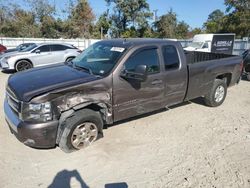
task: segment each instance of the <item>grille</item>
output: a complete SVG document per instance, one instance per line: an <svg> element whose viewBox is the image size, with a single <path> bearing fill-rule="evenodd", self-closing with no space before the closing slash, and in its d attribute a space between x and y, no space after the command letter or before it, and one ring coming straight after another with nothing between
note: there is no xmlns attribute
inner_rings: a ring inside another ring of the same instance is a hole
<svg viewBox="0 0 250 188"><path fill-rule="evenodd" d="M14 97L8 92L6 92L6 95L7 101L9 105L16 114L17 116L21 111L21 102Z"/></svg>

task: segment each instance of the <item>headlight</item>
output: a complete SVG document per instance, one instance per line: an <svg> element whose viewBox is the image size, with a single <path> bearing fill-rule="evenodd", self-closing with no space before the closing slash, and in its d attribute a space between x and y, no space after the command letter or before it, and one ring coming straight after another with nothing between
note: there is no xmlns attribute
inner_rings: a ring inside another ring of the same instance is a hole
<svg viewBox="0 0 250 188"><path fill-rule="evenodd" d="M51 121L53 118L51 104L50 102L45 102L47 103L35 104L31 103L27 104L23 104L22 117L23 120L26 121L31 121L44 122Z"/></svg>
<svg viewBox="0 0 250 188"><path fill-rule="evenodd" d="M4 58L0 59L0 60L2 68L8 68L9 66L8 62L6 58Z"/></svg>

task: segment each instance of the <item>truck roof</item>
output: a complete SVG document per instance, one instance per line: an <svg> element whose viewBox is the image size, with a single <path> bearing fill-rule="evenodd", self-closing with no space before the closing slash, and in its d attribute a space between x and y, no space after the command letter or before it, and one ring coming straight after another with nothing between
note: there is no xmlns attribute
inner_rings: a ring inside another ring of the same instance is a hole
<svg viewBox="0 0 250 188"><path fill-rule="evenodd" d="M176 42L172 40L162 39L146 38L125 38L123 39L109 39L101 41L102 42L107 43L111 43L116 46L120 46L128 48L133 46L146 44L161 43L172 42Z"/></svg>

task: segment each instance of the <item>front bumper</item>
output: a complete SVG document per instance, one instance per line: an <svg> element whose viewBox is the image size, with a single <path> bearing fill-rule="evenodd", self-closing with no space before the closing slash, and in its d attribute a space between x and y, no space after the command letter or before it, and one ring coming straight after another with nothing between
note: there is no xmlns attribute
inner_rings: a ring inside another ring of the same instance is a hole
<svg viewBox="0 0 250 188"><path fill-rule="evenodd" d="M4 106L5 118L7 122L12 133L16 136L18 140L28 146L36 148L52 148L56 146L56 140L58 125L58 121L52 121L44 123L37 123L37 124L25 122L21 121L13 111L5 99L4 104Z"/></svg>
<svg viewBox="0 0 250 188"><path fill-rule="evenodd" d="M8 63L6 63L8 62L3 59L5 58L1 58L0 61L0 69L5 70L11 69L10 68Z"/></svg>

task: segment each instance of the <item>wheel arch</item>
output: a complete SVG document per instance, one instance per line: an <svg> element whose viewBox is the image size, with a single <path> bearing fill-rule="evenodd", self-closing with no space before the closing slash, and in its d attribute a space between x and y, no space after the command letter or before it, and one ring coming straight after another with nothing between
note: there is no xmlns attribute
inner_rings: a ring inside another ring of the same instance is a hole
<svg viewBox="0 0 250 188"><path fill-rule="evenodd" d="M109 114L108 109L106 104L102 103L91 102L87 102L87 103L80 104L71 108L66 111L62 112L60 116L59 121L56 138L56 144L58 145L60 141L63 131L66 125L66 120L71 117L77 112L86 109L90 109L94 111L99 112L102 118L104 124L112 124L113 122L112 118L109 116L112 114Z"/></svg>
<svg viewBox="0 0 250 188"><path fill-rule="evenodd" d="M77 57L73 55L70 56L67 56L65 59L65 63L68 59L73 58L73 59Z"/></svg>
<svg viewBox="0 0 250 188"><path fill-rule="evenodd" d="M26 58L21 58L23 59L19 59L15 61L14 67L16 70L16 67L17 63L23 60L25 60L31 63L32 67L35 65L33 63L30 59Z"/></svg>
<svg viewBox="0 0 250 188"><path fill-rule="evenodd" d="M232 79L232 73L225 73L217 75L215 79L217 79L224 80L228 87L229 86L230 86Z"/></svg>

